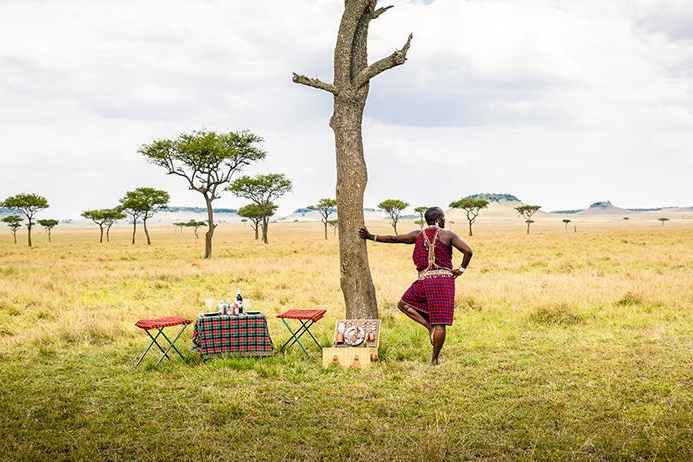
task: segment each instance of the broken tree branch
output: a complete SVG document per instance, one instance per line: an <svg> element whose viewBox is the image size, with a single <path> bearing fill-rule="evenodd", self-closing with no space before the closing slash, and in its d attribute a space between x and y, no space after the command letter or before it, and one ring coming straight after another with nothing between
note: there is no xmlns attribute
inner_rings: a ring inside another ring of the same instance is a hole
<svg viewBox="0 0 693 462"><path fill-rule="evenodd" d="M327 83L315 78L310 78L303 75L300 75L294 72L292 82L316 88L327 91L333 94L337 94L337 90L334 85Z"/></svg>
<svg viewBox="0 0 693 462"><path fill-rule="evenodd" d="M372 20L373 19L379 18L378 17L389 9L393 7L395 5L392 5L388 6L379 8L373 12L372 16Z"/></svg>
<svg viewBox="0 0 693 462"><path fill-rule="evenodd" d="M379 74L387 70L402 64L406 61L406 56L410 46L413 35L411 33L401 50L397 50L390 55L369 65L358 74L354 80L353 85L355 89L357 89L368 83L373 78Z"/></svg>

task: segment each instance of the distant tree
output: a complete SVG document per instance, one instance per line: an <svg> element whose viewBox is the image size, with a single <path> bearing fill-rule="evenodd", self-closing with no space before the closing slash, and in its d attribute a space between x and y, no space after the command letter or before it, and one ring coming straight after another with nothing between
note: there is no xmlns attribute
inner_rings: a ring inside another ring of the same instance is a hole
<svg viewBox="0 0 693 462"><path fill-rule="evenodd" d="M265 158L266 152L257 146L264 139L248 131L232 132L219 134L201 130L188 134L184 133L172 140L158 140L140 147L139 152L154 164L166 169L167 173L179 176L187 180L189 189L197 191L203 195L207 207L208 229L206 234L204 258L212 258L212 239L216 226L214 222L212 202L220 197L221 188L230 182L233 174L253 162Z"/></svg>
<svg viewBox="0 0 693 462"><path fill-rule="evenodd" d="M268 174L264 175L258 175L254 177L244 176L237 179L225 189L232 191L237 196L251 200L255 204L263 208L267 212L267 208L272 206L274 200L291 191L292 183L284 174ZM270 215L266 215L261 219L262 233L262 239L265 244L268 244L268 227Z"/></svg>
<svg viewBox="0 0 693 462"><path fill-rule="evenodd" d="M199 221L192 219L187 222L183 223L183 226L187 227L191 227L194 228L194 232L196 239L199 239L198 232L198 228L202 227L207 225L207 223L203 221Z"/></svg>
<svg viewBox="0 0 693 462"><path fill-rule="evenodd" d="M568 224L572 221L571 220L566 218L567 219L563 219L562 222L565 223L564 230L568 230L567 229Z"/></svg>
<svg viewBox="0 0 693 462"><path fill-rule="evenodd" d="M52 228L53 228L59 224L59 221L54 219L40 219L42 220L38 220L38 223L47 230L49 242L53 242L51 240L51 232Z"/></svg>
<svg viewBox="0 0 693 462"><path fill-rule="evenodd" d="M521 217L525 218L525 222L527 223L527 235L530 231L530 226L534 221L530 218L542 207L537 205L521 205L523 206L514 207Z"/></svg>
<svg viewBox="0 0 693 462"><path fill-rule="evenodd" d="M662 226L664 226L665 222L668 221L669 221L669 219L665 217L661 217L657 219L661 222Z"/></svg>
<svg viewBox="0 0 693 462"><path fill-rule="evenodd" d="M12 230L13 234L14 241L15 245L17 242L16 233L18 229L22 226L20 222L23 221L23 218L17 215L10 215L3 218L2 219L3 222L7 223L8 227Z"/></svg>
<svg viewBox="0 0 693 462"><path fill-rule="evenodd" d="M142 219L144 229L147 240L147 245L151 244L150 236L147 227L147 220L152 217L155 213L166 209L170 198L169 194L165 191L147 187L141 187L132 191L128 191L120 201L122 210L132 218L133 222L133 227L132 244L135 244L136 223L138 218Z"/></svg>
<svg viewBox="0 0 693 462"><path fill-rule="evenodd" d="M397 236L397 223L402 210L406 209L409 205L409 204L400 200L394 199L388 199L383 201L376 206L386 212L390 218L391 225L392 225L395 233Z"/></svg>
<svg viewBox="0 0 693 462"><path fill-rule="evenodd" d="M415 224L419 224L422 230L425 223L424 214L428 207L424 206L421 206L419 207L414 208L414 210L420 217L420 219L415 222Z"/></svg>
<svg viewBox="0 0 693 462"><path fill-rule="evenodd" d="M336 205L337 203L335 199L323 198L315 205L309 206L308 209L316 211L321 215L321 220L324 225L324 232L325 240L327 240L327 235L328 217L336 211Z"/></svg>
<svg viewBox="0 0 693 462"><path fill-rule="evenodd" d="M484 199L462 198L462 199L452 202L448 205L452 208L462 209L465 213L469 224L469 236L473 236L472 227L481 209L486 208L490 202Z"/></svg>
<svg viewBox="0 0 693 462"><path fill-rule="evenodd" d="M173 225L174 226L182 233L183 227L187 226L185 222L174 222Z"/></svg>
<svg viewBox="0 0 693 462"><path fill-rule="evenodd" d="M336 236L337 230L339 225L337 219L332 219L334 220L329 220L328 223L333 229L333 235Z"/></svg>
<svg viewBox="0 0 693 462"><path fill-rule="evenodd" d="M34 224L33 220L36 214L41 210L49 207L47 199L41 196L34 194L27 194L24 193L6 198L0 205L2 207L17 211L23 213L26 217L28 221L26 225L28 230L28 244L30 248L32 246L31 231Z"/></svg>
<svg viewBox="0 0 693 462"><path fill-rule="evenodd" d="M99 242L103 243L103 238L104 226L106 230L107 241L110 241L110 228L116 221L127 217L127 215L118 207L107 209L99 209L84 211L81 215L86 218L91 220L100 227L100 238Z"/></svg>
<svg viewBox="0 0 693 462"><path fill-rule="evenodd" d="M259 231L262 225L263 219L271 217L275 213L278 206L270 202L262 205L254 204L256 203L249 204L238 210L238 215L246 218L241 222L246 222L250 220L252 229L254 230L256 240L259 239Z"/></svg>
<svg viewBox="0 0 693 462"><path fill-rule="evenodd" d="M625 216L627 217L623 217L624 222L625 221L629 220L629 217Z"/></svg>

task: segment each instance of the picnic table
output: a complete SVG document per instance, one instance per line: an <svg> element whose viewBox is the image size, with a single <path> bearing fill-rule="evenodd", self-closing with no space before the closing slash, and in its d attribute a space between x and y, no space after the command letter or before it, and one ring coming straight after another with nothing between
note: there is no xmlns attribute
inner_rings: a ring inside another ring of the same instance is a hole
<svg viewBox="0 0 693 462"><path fill-rule="evenodd" d="M266 316L259 312L251 312L239 315L219 315L211 316L201 315L197 318L192 336L193 342L193 351L197 351L204 358L227 354L232 355L261 357L274 355L274 347L269 333Z"/></svg>

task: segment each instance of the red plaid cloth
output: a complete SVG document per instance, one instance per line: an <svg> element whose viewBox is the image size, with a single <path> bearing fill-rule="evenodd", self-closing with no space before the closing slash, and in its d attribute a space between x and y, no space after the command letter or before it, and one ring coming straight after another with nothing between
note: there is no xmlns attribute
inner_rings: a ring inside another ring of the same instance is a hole
<svg viewBox="0 0 693 462"><path fill-rule="evenodd" d="M429 241L433 241L436 232L439 228L431 226L422 231L417 238L414 249L412 258L416 267L417 271L422 271L428 267L428 254L429 248L423 233L425 233ZM452 269L452 256L453 250L451 245L445 245L437 239L434 243L435 247L435 262L439 267Z"/></svg>
<svg viewBox="0 0 693 462"><path fill-rule="evenodd" d="M193 350L199 352L203 357L227 353L236 355L255 356L273 356L273 344L269 334L266 318L262 313L256 314L246 314L238 316L223 315L211 316L199 316L195 325L193 333Z"/></svg>
<svg viewBox="0 0 693 462"><path fill-rule="evenodd" d="M172 326L184 324L191 324L193 321L189 319L181 317L175 316L169 316L153 319L144 319L137 321L135 325L140 328L147 330Z"/></svg>
<svg viewBox="0 0 693 462"><path fill-rule="evenodd" d="M430 277L415 281L404 294L401 300L408 305L426 314L431 324L439 324L452 325L454 312L455 285L455 281L452 275L442 275L440 276Z"/></svg>
<svg viewBox="0 0 693 462"><path fill-rule="evenodd" d="M431 324L439 324L452 325L454 313L455 281L451 274L445 274L426 277L424 272L423 278L414 282L402 296L402 302L423 313ZM433 270L443 268L448 269L452 268L452 246L441 243L436 235L439 228L431 226L425 229L418 235L412 257L418 272L426 270L429 265L429 245L423 233L434 244L435 267L429 268Z"/></svg>
<svg viewBox="0 0 693 462"><path fill-rule="evenodd" d="M314 322L316 322L322 318L326 312L326 310L306 310L292 309L276 316L279 318L295 319L306 320L311 320Z"/></svg>

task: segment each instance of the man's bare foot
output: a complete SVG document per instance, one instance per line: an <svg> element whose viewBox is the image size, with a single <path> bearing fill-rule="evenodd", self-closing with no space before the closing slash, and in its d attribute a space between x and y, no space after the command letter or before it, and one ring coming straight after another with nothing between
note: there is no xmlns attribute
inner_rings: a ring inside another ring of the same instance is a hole
<svg viewBox="0 0 693 462"><path fill-rule="evenodd" d="M432 366L436 366L439 365L439 361L438 358L435 358L431 360L431 364Z"/></svg>

